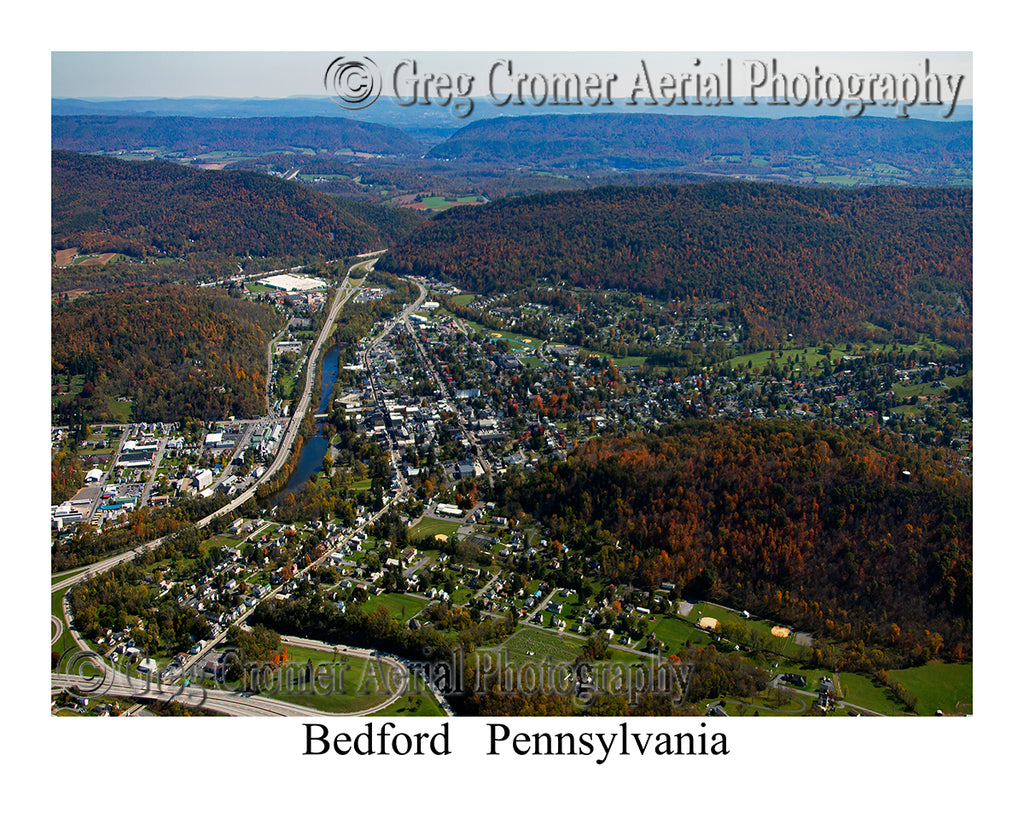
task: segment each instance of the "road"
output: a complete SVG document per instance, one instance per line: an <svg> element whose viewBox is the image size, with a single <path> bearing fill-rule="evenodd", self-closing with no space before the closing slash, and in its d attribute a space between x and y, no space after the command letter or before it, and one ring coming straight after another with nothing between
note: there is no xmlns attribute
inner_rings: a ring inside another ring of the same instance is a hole
<svg viewBox="0 0 1024 819"><path fill-rule="evenodd" d="M363 365L370 380L374 406L384 414L388 414L377 386L377 379L370 364L369 358L373 350L397 326L401 324L408 327L409 318L422 304L426 298L426 289L414 282L420 291L416 300L404 309L400 316L386 323L382 331L370 341L363 353ZM399 468L396 451L393 439L393 432L389 429L389 453L392 469L398 477L399 484L397 496L403 497L408 493L408 487L405 476Z"/></svg>
<svg viewBox="0 0 1024 819"><path fill-rule="evenodd" d="M89 508L88 514L83 516L83 521L87 521L92 522L101 501L102 489L108 483L113 472L116 464L121 455L122 450L125 443L128 439L128 433L130 428L130 424L125 424L124 430L117 447L108 462L108 466L102 477L97 483L97 488L96 495Z"/></svg>
<svg viewBox="0 0 1024 819"><path fill-rule="evenodd" d="M195 523L197 529L205 528L214 519L230 513L253 497L258 487L284 466L296 438L311 397L316 367L311 364L316 361L341 308L360 287L350 283L349 276L356 267L363 267L368 271L372 269L377 257L358 262L350 267L339 286L332 306L310 355L303 393L291 414L288 427L274 460L261 477L252 485L219 509ZM51 592L66 588L83 579L108 570L162 544L168 536L155 540L131 550L110 557L84 567L80 572L52 585ZM127 427L111 463L115 464L127 435Z"/></svg>
<svg viewBox="0 0 1024 819"><path fill-rule="evenodd" d="M421 345L414 328L410 325L409 317L418 307L426 297L426 291L420 283L414 282L420 291L420 297L412 309L406 311L404 318L406 329L419 355L420 361L429 376L437 386L438 390L443 398L449 402L454 411L458 427L471 446L472 450L479 460L487 478L489 486L493 489L494 483L491 465L485 456L474 434L464 423L458 410L454 395L450 394L445 383L439 376L435 369L431 359Z"/></svg>
<svg viewBox="0 0 1024 819"><path fill-rule="evenodd" d="M167 441L167 435L162 435L160 439L157 451L154 456L150 472L139 499L139 507L144 506L148 503L153 486L157 479L157 475L160 463L164 455Z"/></svg>

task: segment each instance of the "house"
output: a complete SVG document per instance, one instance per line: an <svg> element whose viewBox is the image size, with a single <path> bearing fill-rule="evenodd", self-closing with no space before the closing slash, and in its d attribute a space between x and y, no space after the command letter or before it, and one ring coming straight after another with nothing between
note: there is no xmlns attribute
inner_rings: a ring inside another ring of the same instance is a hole
<svg viewBox="0 0 1024 819"><path fill-rule="evenodd" d="M147 657L139 662L137 667L139 672L143 674L154 674L157 670L157 664L155 659Z"/></svg>

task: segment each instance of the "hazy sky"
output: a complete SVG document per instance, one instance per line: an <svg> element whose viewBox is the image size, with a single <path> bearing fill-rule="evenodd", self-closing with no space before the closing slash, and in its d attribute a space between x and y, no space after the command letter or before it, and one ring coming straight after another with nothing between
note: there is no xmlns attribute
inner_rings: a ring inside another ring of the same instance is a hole
<svg viewBox="0 0 1024 819"><path fill-rule="evenodd" d="M485 94L488 71L497 60L511 60L516 72L549 74L558 71L579 74L614 72L623 78L618 87L627 89L643 58L652 73L720 72L726 58L731 58L737 82L748 82L749 61L760 61L769 66L774 57L779 72L812 76L816 65L825 74L911 73L923 77L925 58L930 60L930 70L939 74L966 75L959 95L961 102L973 98L971 53L965 52L781 52L759 51L735 52L691 51L665 52L517 52L512 50L479 52L396 52L366 50L341 52L52 52L51 92L53 97L173 97L202 96L275 98L296 95L323 95L326 67L337 57L371 57L388 79L402 59L416 58L419 73L470 74L477 79L476 89ZM390 93L386 78L384 94Z"/></svg>

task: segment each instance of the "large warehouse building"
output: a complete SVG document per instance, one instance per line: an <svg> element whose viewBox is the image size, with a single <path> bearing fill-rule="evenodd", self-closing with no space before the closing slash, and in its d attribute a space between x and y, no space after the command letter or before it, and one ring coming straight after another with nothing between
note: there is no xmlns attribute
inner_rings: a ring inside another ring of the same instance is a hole
<svg viewBox="0 0 1024 819"><path fill-rule="evenodd" d="M259 283L269 287L290 292L303 292L323 289L327 287L327 282L315 277L299 276L288 273L276 275L259 280Z"/></svg>

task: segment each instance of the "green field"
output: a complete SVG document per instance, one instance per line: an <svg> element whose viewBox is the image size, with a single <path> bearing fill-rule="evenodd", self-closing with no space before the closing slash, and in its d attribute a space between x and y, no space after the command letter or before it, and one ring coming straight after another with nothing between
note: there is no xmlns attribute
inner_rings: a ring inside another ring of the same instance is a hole
<svg viewBox="0 0 1024 819"><path fill-rule="evenodd" d="M495 339L501 338L506 340L513 345L512 352L523 352L527 349L533 350L543 344L543 340L528 336L523 335L508 331L497 331L493 330L473 321L465 320L465 324L484 337ZM523 349L515 349L516 345Z"/></svg>
<svg viewBox="0 0 1024 819"><path fill-rule="evenodd" d="M767 366L773 354L778 365L783 366L789 358L793 359L794 365L806 370L812 370L818 368L825 357L818 352L816 347L809 346L805 347L788 347L781 350L765 350L754 353L734 357L724 362L728 366L735 369L745 370L749 361L752 369L762 369ZM795 361L797 353L802 358L798 365ZM833 357L839 354L833 349Z"/></svg>
<svg viewBox="0 0 1024 819"><path fill-rule="evenodd" d="M427 208L437 211L446 210L458 204L465 204L479 202L479 196L471 195L457 197L452 199L441 196L431 196L422 198L422 204Z"/></svg>
<svg viewBox="0 0 1024 819"><path fill-rule="evenodd" d="M217 535L210 538L203 542L202 547L208 547L218 546L225 547L236 547L245 539L225 534L223 535Z"/></svg>
<svg viewBox="0 0 1024 819"><path fill-rule="evenodd" d="M678 654L685 650L687 641L695 645L711 642L709 636L698 629L691 623L677 616L667 615L669 616L657 616L653 628L645 627L645 633L652 629L660 641L664 642L667 654Z"/></svg>
<svg viewBox="0 0 1024 819"><path fill-rule="evenodd" d="M960 664L937 662L930 662L925 665L907 669L889 671L890 678L900 683L918 698L916 713L923 715L933 715L940 709L944 714L973 713L973 663Z"/></svg>
<svg viewBox="0 0 1024 819"><path fill-rule="evenodd" d="M346 713L365 710L384 703L390 694L389 687L393 685L388 676L388 666L369 658L347 654L334 656L331 652L286 645L288 660L280 674L273 676L273 688L260 692L264 696L333 713ZM309 661L320 676L315 686L305 681L305 672Z"/></svg>
<svg viewBox="0 0 1024 819"><path fill-rule="evenodd" d="M380 595L371 597L359 607L365 611L372 612L381 607L385 608L394 619L405 622L414 617L427 605L425 600L415 597L398 593L385 593Z"/></svg>
<svg viewBox="0 0 1024 819"><path fill-rule="evenodd" d="M418 539L429 536L440 534L446 535L450 538L455 535L461 524L458 520L440 519L425 517L409 531L409 535L410 539Z"/></svg>
<svg viewBox="0 0 1024 819"><path fill-rule="evenodd" d="M425 207L435 210L442 210L451 207L451 203L444 197L438 196L431 196L422 198L422 202Z"/></svg>

